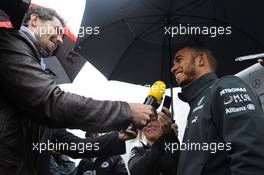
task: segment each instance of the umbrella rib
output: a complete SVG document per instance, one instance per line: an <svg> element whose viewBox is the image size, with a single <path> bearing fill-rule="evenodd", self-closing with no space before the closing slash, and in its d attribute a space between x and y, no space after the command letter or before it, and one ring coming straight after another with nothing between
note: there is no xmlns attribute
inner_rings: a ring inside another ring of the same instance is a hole
<svg viewBox="0 0 264 175"><path fill-rule="evenodd" d="M124 51L119 58L119 61L118 62L113 69L109 76L109 79L112 79L110 78L116 69L117 66L118 68L119 63L120 65L121 60L125 54L128 49L129 48L136 42L138 38L151 28L153 28L151 27L155 24L153 24L149 26L137 36L135 38ZM161 18L157 20L157 22L163 19L161 19Z"/></svg>
<svg viewBox="0 0 264 175"><path fill-rule="evenodd" d="M163 28L164 28L165 24L166 23L162 23L163 25L158 28L159 29L154 30L151 32L143 36L144 37L146 37L156 32L157 31L158 31ZM164 17L165 19L165 16Z"/></svg>
<svg viewBox="0 0 264 175"><path fill-rule="evenodd" d="M158 23L149 22L145 22L133 21L127 20L126 22L137 24L165 24L162 22L160 23L156 22Z"/></svg>
<svg viewBox="0 0 264 175"><path fill-rule="evenodd" d="M150 35L154 33L159 30L165 26L165 23L161 23L159 24L163 24L161 27L156 30L155 30L152 32L144 36L145 37ZM149 24L145 22L144 22L128 21L131 22L143 24ZM197 4L196 6L192 8L196 8L197 6L197 5L201 5L201 4ZM205 0L200 2L203 3L205 1L207 0ZM185 6L189 5L191 4L187 4ZM181 17L182 17L182 15L178 16ZM192 10L191 8L190 12ZM158 24L158 23L154 23L157 24Z"/></svg>
<svg viewBox="0 0 264 175"><path fill-rule="evenodd" d="M111 23L107 24L100 29L102 30L110 26L118 23L123 21L123 19L121 19L116 21L115 21ZM86 35L86 37L79 43L77 44L79 45L83 44L87 39L90 39L88 38L93 36L94 35L88 36L90 35Z"/></svg>
<svg viewBox="0 0 264 175"><path fill-rule="evenodd" d="M130 17L126 18L126 20L131 19L145 18L150 17L158 17L162 15L153 15L155 14L151 15L139 16L134 17ZM178 11L186 7L194 4L195 3L199 3L199 1L195 0L192 1L186 4L181 7L180 7L177 9L173 11ZM199 0L203 2L205 1Z"/></svg>
<svg viewBox="0 0 264 175"><path fill-rule="evenodd" d="M164 34L162 45L162 57L165 55L164 50L165 52L166 40L165 36ZM162 58L161 59L161 66L162 64L161 68L164 68L164 62ZM160 77L162 77L162 75L163 69L161 69L160 73Z"/></svg>
<svg viewBox="0 0 264 175"><path fill-rule="evenodd" d="M175 20L177 20L181 19L183 16L188 14L193 11L193 9L199 8L200 6L204 4L204 2L208 1L206 0L200 0L200 2L198 1L193 8L192 8L184 14L180 15L179 15L178 19ZM174 13L176 12L175 11L173 13L174 15L178 15Z"/></svg>
<svg viewBox="0 0 264 175"><path fill-rule="evenodd" d="M182 17L190 17L199 19L203 19L210 20L211 22L215 21L213 22L221 24L228 26L230 26L234 28L238 31L246 36L248 36L252 41L256 42L259 46L264 47L264 43L262 43L259 41L249 33L242 30L238 27L229 23L223 21L218 19L206 17L199 16L193 15L189 15L183 14ZM175 20L174 18L173 20Z"/></svg>
<svg viewBox="0 0 264 175"><path fill-rule="evenodd" d="M159 15L151 14L151 15L137 16L133 17L129 17L125 18L126 20L133 19L147 18L150 17L159 17L163 15Z"/></svg>
<svg viewBox="0 0 264 175"><path fill-rule="evenodd" d="M151 9L153 9L151 10L157 9L161 12L165 12L158 6L156 6L152 4L148 3L144 0L140 0L140 1ZM193 3L197 3L200 1L194 0L186 4L181 7L178 8L174 11L177 11L189 6L195 4ZM172 1L173 0L170 0L170 8L172 8L172 3L173 5Z"/></svg>
<svg viewBox="0 0 264 175"><path fill-rule="evenodd" d="M209 0L213 9L214 13L215 12L217 11L215 6L213 2L211 1L213 0Z"/></svg>
<svg viewBox="0 0 264 175"><path fill-rule="evenodd" d="M160 17L160 15L149 15L145 16L132 17L121 19L105 25L106 26L101 27L101 30L105 30L104 29L116 24L127 21L127 19L135 19L139 18L154 17ZM93 35L89 36L88 34L78 45L80 45L84 43L88 38L89 40L89 37L93 37ZM157 21L159 21L158 19Z"/></svg>
<svg viewBox="0 0 264 175"><path fill-rule="evenodd" d="M194 15L182 14L178 14L179 17L187 17L191 18L202 19L210 21L220 21L214 18L207 17ZM179 20L177 19L173 18L175 19L171 19L174 20Z"/></svg>
<svg viewBox="0 0 264 175"><path fill-rule="evenodd" d="M145 1L147 0L140 0L144 5L148 7L153 11L156 9L161 12L163 12L163 10L158 6L151 4L148 2Z"/></svg>
<svg viewBox="0 0 264 175"><path fill-rule="evenodd" d="M264 47L264 43L263 43L258 40L253 36L249 33L245 31L234 25L232 25L226 22L219 20L215 20L222 24L229 26L233 27L231 28L235 28L235 29L249 38L253 41L257 43L260 47Z"/></svg>
<svg viewBox="0 0 264 175"><path fill-rule="evenodd" d="M195 8L197 8L201 5L206 1L208 0L202 0L204 1L201 0L199 4L196 4L193 8L189 10L190 11L186 13L192 12L191 11ZM145 37L148 36L164 27L165 25L165 23L163 23L163 25L159 28L156 30L155 30L149 34L145 35ZM181 15L179 15L178 19L175 20L177 20L183 17L184 16L188 16L185 14ZM136 23L146 24L147 23L141 22L133 22ZM191 5L191 3L189 3L184 6L185 7ZM205 18L198 17L196 18L203 19ZM189 15L188 17L192 16L193 15ZM213 20L215 19L211 19L209 20ZM176 15L175 12L174 14ZM132 22L134 21L129 21ZM156 22L155 24L157 24Z"/></svg>
<svg viewBox="0 0 264 175"><path fill-rule="evenodd" d="M146 22L132 21L128 20L130 21L126 21L126 22L138 24L153 24L153 22ZM200 22L196 22L194 23L190 23L193 24L204 24ZM159 22L161 23L154 23L157 24L166 24L163 22ZM196 17L199 18L203 19L203 17ZM188 17L192 17L190 16L185 16ZM212 19L210 20L214 20L216 19ZM182 23L180 24L184 24L186 23Z"/></svg>
<svg viewBox="0 0 264 175"><path fill-rule="evenodd" d="M170 10L169 10L170 12L173 6L173 2L172 1L174 0L170 0L170 6L169 4Z"/></svg>
<svg viewBox="0 0 264 175"><path fill-rule="evenodd" d="M178 22L177 21L179 20L183 17L185 16L186 17L190 17L193 15L188 15L193 9L198 8L200 7L198 6L204 5L202 4L208 0L202 0L204 1L201 0L200 2L198 1L193 8L192 8L187 12L184 14L179 14L179 16L175 19L171 19L174 20L175 20L177 25L178 24L180 23ZM177 15L174 10L173 15ZM185 7L190 5L192 4L186 4ZM197 17L199 19L203 19L205 18Z"/></svg>
<svg viewBox="0 0 264 175"><path fill-rule="evenodd" d="M219 20L218 20L220 23L228 25L233 27L238 31L245 35L246 36L248 36L251 40L255 41L259 46L260 44L260 47L264 47L264 44L260 42L254 37L249 34L251 33L248 33L240 29L239 27L235 26L223 21L222 22ZM213 0L210 0L211 3L213 8L216 9L213 2L211 1ZM216 11L215 9L214 11Z"/></svg>
<svg viewBox="0 0 264 175"><path fill-rule="evenodd" d="M195 0L194 0L190 2L185 4L185 5L182 6L178 8L171 12L179 11L189 6L194 5L197 3L199 3L199 1ZM199 0L201 1L203 0Z"/></svg>

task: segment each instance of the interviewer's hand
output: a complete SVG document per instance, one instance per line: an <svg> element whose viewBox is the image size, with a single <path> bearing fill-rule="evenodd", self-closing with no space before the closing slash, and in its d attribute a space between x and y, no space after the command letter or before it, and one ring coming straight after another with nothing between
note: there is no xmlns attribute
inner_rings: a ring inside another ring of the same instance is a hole
<svg viewBox="0 0 264 175"><path fill-rule="evenodd" d="M136 103L129 103L130 108L132 112L132 117L133 123L136 127L140 129L144 127L150 119L152 115L153 117L155 114L153 107L149 105L147 105Z"/></svg>
<svg viewBox="0 0 264 175"><path fill-rule="evenodd" d="M119 139L124 141L133 139L137 137L137 132L133 131L131 126L130 126L124 131L122 131L118 132L118 137Z"/></svg>
<svg viewBox="0 0 264 175"><path fill-rule="evenodd" d="M264 59L258 59L258 63L260 63L263 67L264 65Z"/></svg>
<svg viewBox="0 0 264 175"><path fill-rule="evenodd" d="M169 130L170 129L171 129L172 124L171 115L170 111L167 108L163 107L162 110L162 112L159 112L158 115L158 119L160 123L161 128L163 133Z"/></svg>

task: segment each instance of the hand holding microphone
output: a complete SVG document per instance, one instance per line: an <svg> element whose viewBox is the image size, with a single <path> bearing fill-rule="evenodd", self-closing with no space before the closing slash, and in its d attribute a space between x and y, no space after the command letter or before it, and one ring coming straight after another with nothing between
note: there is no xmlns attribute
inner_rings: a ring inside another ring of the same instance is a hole
<svg viewBox="0 0 264 175"><path fill-rule="evenodd" d="M133 126L138 127L136 128L141 128L145 126L150 119L151 116L154 115L154 111L152 107L153 106L147 105L136 103L129 103L130 108L132 112L132 120Z"/></svg>
<svg viewBox="0 0 264 175"><path fill-rule="evenodd" d="M151 116L156 116L155 112L157 112L153 109L157 109L159 106L162 99L163 94L165 93L166 87L165 83L161 81L156 81L151 87L147 97L146 98L144 102L144 104L132 103L129 104L132 111L132 116L133 120L132 127L135 132L139 127L139 129L144 127L147 123L150 120Z"/></svg>

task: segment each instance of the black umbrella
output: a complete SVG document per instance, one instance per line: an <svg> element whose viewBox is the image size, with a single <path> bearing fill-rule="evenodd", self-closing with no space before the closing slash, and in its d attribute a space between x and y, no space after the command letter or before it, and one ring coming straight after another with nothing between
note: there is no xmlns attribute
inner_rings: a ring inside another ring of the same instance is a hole
<svg viewBox="0 0 264 175"><path fill-rule="evenodd" d="M21 25L23 18L23 17L29 6L31 0L1 0L0 3L0 9L2 10L9 16L10 20L14 27L19 29ZM1 15L0 13L0 17L1 19Z"/></svg>
<svg viewBox="0 0 264 175"><path fill-rule="evenodd" d="M58 84L71 83L75 78L85 63L87 61L81 55L72 50L75 45L75 41L68 36L66 34L63 39L64 41L63 45L59 46L59 47L56 51L56 52L55 56L54 56L42 59L46 65L46 70L49 74L53 76L54 81Z"/></svg>
<svg viewBox="0 0 264 175"><path fill-rule="evenodd" d="M90 0L86 2L86 7L82 23L83 27L99 28L99 34L88 34L84 37L79 37L77 43L75 50L86 58L100 71L110 80L117 80L142 85L151 84L157 80L164 80L169 87L173 84L170 72L171 62L171 58L177 48L186 43L199 43L208 47L214 52L218 62L218 67L217 72L220 76L228 74L233 74L249 66L250 62L247 64L234 62L235 57L249 54L262 52L264 44L264 24L261 19L263 15L258 15L264 6L264 1L258 0L252 1L232 0L234 1L222 0L121 0ZM199 27L204 30L187 34L175 34L181 27L185 27L187 32L193 27Z"/></svg>

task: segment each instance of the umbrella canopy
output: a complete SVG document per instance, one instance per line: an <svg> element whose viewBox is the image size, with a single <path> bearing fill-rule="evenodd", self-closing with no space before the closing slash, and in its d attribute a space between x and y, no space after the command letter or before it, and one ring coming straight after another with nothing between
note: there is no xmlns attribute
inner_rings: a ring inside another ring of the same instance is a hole
<svg viewBox="0 0 264 175"><path fill-rule="evenodd" d="M264 25L261 21L258 13L264 5L264 1L256 0L253 2L234 0L232 1L224 0L130 0L90 0L86 2L86 7L82 23L84 27L99 28L99 32L92 33L87 34L83 37L79 37L75 51L81 54L110 80L117 80L142 85L151 84L157 80L164 80L168 86L176 86L174 79L171 77L170 70L172 58L178 48L187 43L200 43L207 47L213 51L218 61L218 67L217 72L219 76L236 73L249 66L251 62L247 64L234 62L234 59L239 56L262 52L264 44Z"/></svg>
<svg viewBox="0 0 264 175"><path fill-rule="evenodd" d="M11 22L15 28L19 29L22 23L22 22L24 15L28 8L30 3L30 0L1 0L0 3L0 9L4 11L9 17ZM1 15L0 13L0 17L1 19Z"/></svg>
<svg viewBox="0 0 264 175"><path fill-rule="evenodd" d="M43 59L44 62L46 66L46 71L52 75L54 80L57 84L72 83L75 78L85 63L87 61L81 55L71 50L75 47L75 43L74 39L72 39L67 35L65 35L63 39L64 42L63 45L59 46L54 56L46 58Z"/></svg>

